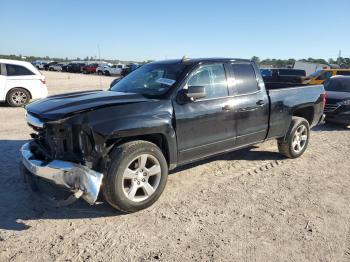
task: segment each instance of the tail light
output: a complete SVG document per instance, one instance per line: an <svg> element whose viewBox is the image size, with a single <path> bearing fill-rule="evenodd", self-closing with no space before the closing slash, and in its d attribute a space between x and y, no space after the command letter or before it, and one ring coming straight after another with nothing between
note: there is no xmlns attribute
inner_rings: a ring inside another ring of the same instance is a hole
<svg viewBox="0 0 350 262"><path fill-rule="evenodd" d="M45 79L41 79L39 80L43 83L41 84L46 84L46 80Z"/></svg>
<svg viewBox="0 0 350 262"><path fill-rule="evenodd" d="M323 93L323 108L324 110L326 104L326 100L327 94L325 90Z"/></svg>

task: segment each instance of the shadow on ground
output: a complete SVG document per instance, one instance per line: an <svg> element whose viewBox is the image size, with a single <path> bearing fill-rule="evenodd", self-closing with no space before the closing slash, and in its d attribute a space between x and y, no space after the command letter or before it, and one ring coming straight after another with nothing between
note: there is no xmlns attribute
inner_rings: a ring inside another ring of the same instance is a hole
<svg viewBox="0 0 350 262"><path fill-rule="evenodd" d="M312 131L339 131L350 130L349 126L348 126L344 124L328 123L324 123L326 124L316 126L312 128Z"/></svg>

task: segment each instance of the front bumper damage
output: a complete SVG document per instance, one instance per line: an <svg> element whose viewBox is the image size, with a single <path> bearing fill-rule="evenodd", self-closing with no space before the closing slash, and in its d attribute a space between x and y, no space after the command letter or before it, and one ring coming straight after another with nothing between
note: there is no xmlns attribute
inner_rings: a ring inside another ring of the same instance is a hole
<svg viewBox="0 0 350 262"><path fill-rule="evenodd" d="M22 159L22 163L27 170L33 175L44 179L59 186L62 186L74 193L76 197L81 197L91 205L96 202L102 182L103 174L95 171L85 166L66 161L54 160L48 163L42 160L36 159L30 148L30 141L22 146L21 151Z"/></svg>

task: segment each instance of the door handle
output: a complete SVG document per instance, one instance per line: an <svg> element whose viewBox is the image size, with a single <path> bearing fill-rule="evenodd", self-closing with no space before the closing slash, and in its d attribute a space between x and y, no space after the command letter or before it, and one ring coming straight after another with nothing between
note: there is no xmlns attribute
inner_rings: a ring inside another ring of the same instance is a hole
<svg viewBox="0 0 350 262"><path fill-rule="evenodd" d="M263 100L259 100L255 103L259 106L261 106L265 105L265 101Z"/></svg>
<svg viewBox="0 0 350 262"><path fill-rule="evenodd" d="M239 112L248 112L257 110L259 108L257 106L253 106L253 107L240 108L236 111Z"/></svg>
<svg viewBox="0 0 350 262"><path fill-rule="evenodd" d="M229 111L233 109L233 107L229 105L224 105L222 108L223 111Z"/></svg>

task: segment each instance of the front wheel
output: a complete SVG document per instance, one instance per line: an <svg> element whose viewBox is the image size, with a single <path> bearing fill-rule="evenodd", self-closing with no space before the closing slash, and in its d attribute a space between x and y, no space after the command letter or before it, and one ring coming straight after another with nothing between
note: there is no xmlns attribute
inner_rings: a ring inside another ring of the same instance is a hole
<svg viewBox="0 0 350 262"><path fill-rule="evenodd" d="M282 138L278 140L278 148L280 153L289 158L296 158L301 156L305 151L308 145L309 141L310 129L308 121L306 119L299 117L293 117L290 128L285 139Z"/></svg>
<svg viewBox="0 0 350 262"><path fill-rule="evenodd" d="M127 213L134 212L147 208L157 201L164 189L167 181L168 171L168 165L161 150L155 144L145 141L133 141L121 145L114 149L110 156L111 160L107 170L104 182L103 193L107 202L112 206L117 209Z"/></svg>

